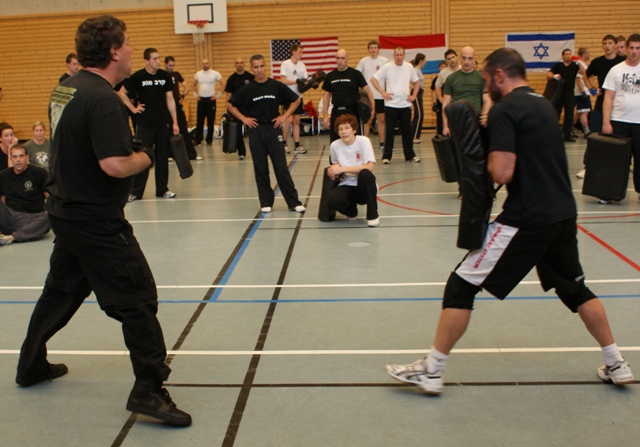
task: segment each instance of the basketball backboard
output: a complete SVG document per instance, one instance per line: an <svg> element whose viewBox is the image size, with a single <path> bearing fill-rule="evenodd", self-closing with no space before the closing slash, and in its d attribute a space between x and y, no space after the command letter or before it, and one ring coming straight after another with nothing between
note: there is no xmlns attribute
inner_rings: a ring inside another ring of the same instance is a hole
<svg viewBox="0 0 640 447"><path fill-rule="evenodd" d="M227 25L227 4L226 0L174 0L174 28L176 34L191 34L193 31L193 25L189 25L188 21L205 21L207 22L201 30L206 33L217 32L225 32L228 30Z"/></svg>

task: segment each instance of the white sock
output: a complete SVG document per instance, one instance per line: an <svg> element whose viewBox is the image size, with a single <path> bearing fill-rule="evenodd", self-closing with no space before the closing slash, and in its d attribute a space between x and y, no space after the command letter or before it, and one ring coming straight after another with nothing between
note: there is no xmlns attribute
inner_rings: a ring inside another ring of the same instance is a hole
<svg viewBox="0 0 640 447"><path fill-rule="evenodd" d="M613 366L616 362L620 362L624 361L624 360L616 344L615 343L608 346L602 347L602 351L604 358L606 366Z"/></svg>
<svg viewBox="0 0 640 447"><path fill-rule="evenodd" d="M429 372L435 372L444 370L445 365L448 358L448 355L442 353L432 346L429 354L424 362L426 370Z"/></svg>

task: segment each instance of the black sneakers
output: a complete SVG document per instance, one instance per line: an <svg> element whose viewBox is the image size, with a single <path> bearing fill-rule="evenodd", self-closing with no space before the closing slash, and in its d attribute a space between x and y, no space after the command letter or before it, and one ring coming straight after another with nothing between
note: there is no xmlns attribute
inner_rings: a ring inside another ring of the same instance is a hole
<svg viewBox="0 0 640 447"><path fill-rule="evenodd" d="M24 377L16 376L16 383L23 387L28 387L47 380L51 381L52 380L67 374L68 370L67 366L64 364L48 364L48 371L40 375L28 378Z"/></svg>
<svg viewBox="0 0 640 447"><path fill-rule="evenodd" d="M167 390L163 388L159 390L140 395L136 395L132 392L128 400L126 408L129 411L157 418L172 425L179 426L190 426L193 420L189 414L178 409L176 405L172 400Z"/></svg>

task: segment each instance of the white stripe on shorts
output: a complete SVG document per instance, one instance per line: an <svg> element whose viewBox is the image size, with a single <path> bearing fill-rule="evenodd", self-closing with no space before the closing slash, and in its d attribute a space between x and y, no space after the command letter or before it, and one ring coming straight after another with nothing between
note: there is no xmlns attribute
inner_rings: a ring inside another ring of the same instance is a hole
<svg viewBox="0 0 640 447"><path fill-rule="evenodd" d="M518 228L505 225L494 221L488 227L484 242L482 248L469 252L466 257L455 271L455 273L466 281L476 286L480 286L491 272L511 241L518 232Z"/></svg>

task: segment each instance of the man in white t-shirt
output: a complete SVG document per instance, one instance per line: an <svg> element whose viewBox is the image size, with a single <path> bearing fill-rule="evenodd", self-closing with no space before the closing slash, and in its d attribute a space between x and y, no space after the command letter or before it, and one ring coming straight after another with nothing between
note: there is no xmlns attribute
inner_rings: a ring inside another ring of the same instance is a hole
<svg viewBox="0 0 640 447"><path fill-rule="evenodd" d="M303 47L298 44L293 44L290 49L291 54L291 58L283 62L280 69L280 81L287 85L289 88L301 98L300 104L286 122L284 128L284 134L285 142L289 134L289 129L291 126L295 145L294 154L303 154L307 152L300 144L300 115L304 113L302 95L299 90L297 81L307 79L308 76L305 64L301 60L303 53ZM286 144L284 149L288 152Z"/></svg>
<svg viewBox="0 0 640 447"><path fill-rule="evenodd" d="M612 133L624 137L631 138L631 143L634 167L633 172L633 179L634 187L640 202L640 166L634 166L640 158L640 33L629 36L626 42L626 60L612 68L608 73L602 87L605 91L603 106L603 123L602 132L608 134Z"/></svg>
<svg viewBox="0 0 640 447"><path fill-rule="evenodd" d="M202 69L195 74L193 82L193 94L197 101L197 111L196 140L197 144L201 144L203 137L205 116L207 120L207 132L206 143L211 146L212 142L214 125L216 112L216 98L220 96L225 87L225 81L220 73L210 68L210 62L207 58L203 58L201 63ZM216 93L216 84L220 85L219 93Z"/></svg>
<svg viewBox="0 0 640 447"><path fill-rule="evenodd" d="M343 114L336 118L334 126L341 139L331 142L330 149L332 164L327 170L327 174L333 181L339 181L338 186L332 190L328 198L328 207L345 215L351 220L355 219L358 213L357 204L363 204L367 205L366 218L368 227L377 227L380 223L377 206L377 187L374 172L375 158L370 140L366 137L357 135L358 125L358 120L353 114Z"/></svg>
<svg viewBox="0 0 640 447"><path fill-rule="evenodd" d="M394 51L394 60L381 67L370 79L372 85L383 97L385 101L385 118L386 126L384 150L382 158L383 164L389 164L392 156L394 141L394 126L400 120L400 126L405 160L414 163L420 162L413 149L413 138L411 130L411 104L416 99L420 85L418 75L411 64L404 61L405 51L402 47L397 47ZM384 89L381 84L387 84Z"/></svg>
<svg viewBox="0 0 640 447"><path fill-rule="evenodd" d="M362 73L370 88L373 93L375 102L375 116L377 124L379 139L379 146L381 150L384 148L385 123L384 106L384 98L373 86L370 81L371 78L381 67L389 62L387 58L379 55L380 45L378 41L373 40L368 43L368 49L370 56L362 58L358 64L356 69ZM369 136L370 123L365 123L364 128L364 135Z"/></svg>

